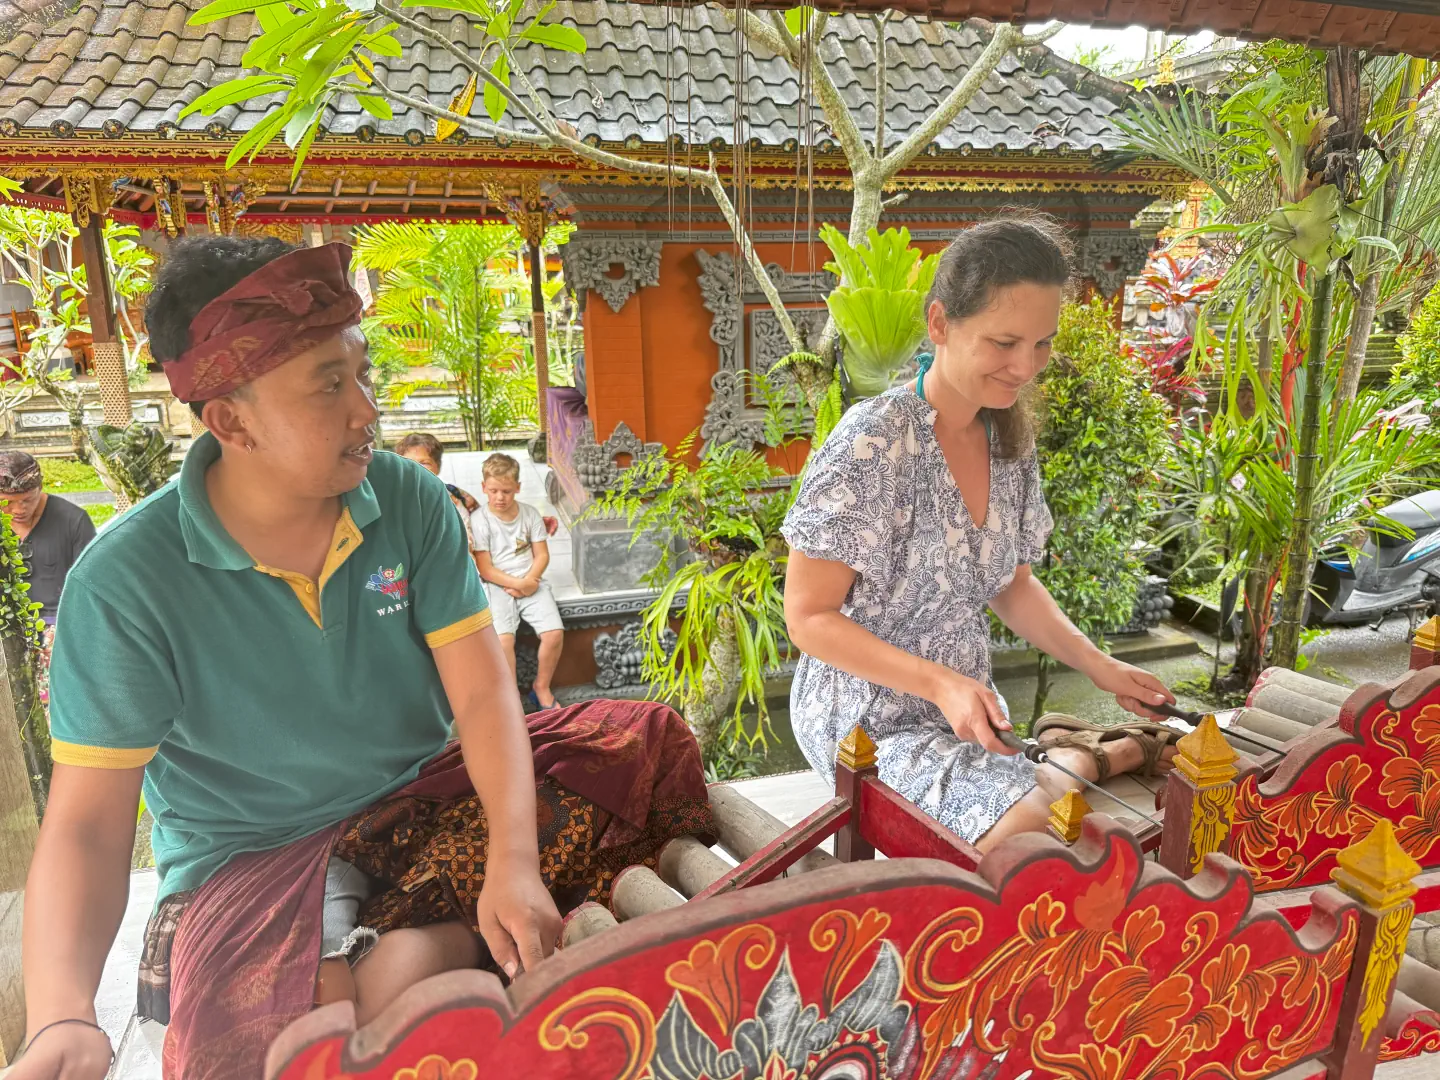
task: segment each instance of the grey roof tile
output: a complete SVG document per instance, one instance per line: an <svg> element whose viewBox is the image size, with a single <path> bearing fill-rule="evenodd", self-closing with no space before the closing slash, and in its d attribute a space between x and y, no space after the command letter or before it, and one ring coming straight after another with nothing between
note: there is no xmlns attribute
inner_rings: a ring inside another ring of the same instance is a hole
<svg viewBox="0 0 1440 1080"><path fill-rule="evenodd" d="M672 133L699 145L732 140L737 106L745 116L745 137L772 148L797 138L800 80L784 61L753 45L748 52L741 99L737 101L736 32L719 9L710 6L681 9L593 0L558 3L550 18L578 28L590 44L583 57L524 44L516 51L539 95L584 138L660 145ZM253 15L238 15L201 28L187 22L205 0L82 0L68 18L26 21L0 49L0 121L6 130L119 134L172 129L235 136L259 123L279 98L224 108L217 116L178 118L180 111L209 87L242 74L242 56L257 27ZM1053 76L1037 77L1010 56L937 141L941 150L1078 146L1118 147L1112 101L1075 95ZM887 143L894 144L914 130L978 57L983 47L973 30L902 18L887 25ZM824 46L828 69L868 140L873 135L875 50L872 24L848 14L834 17ZM400 30L405 55L376 61L390 84L443 105L464 84L468 73L455 57ZM354 137L358 131L395 138L433 131L433 122L414 109L397 108L391 121L377 121L348 96L328 110L323 125L331 137ZM458 43L480 41L464 15L417 11L416 17ZM834 139L815 109L817 140Z"/></svg>

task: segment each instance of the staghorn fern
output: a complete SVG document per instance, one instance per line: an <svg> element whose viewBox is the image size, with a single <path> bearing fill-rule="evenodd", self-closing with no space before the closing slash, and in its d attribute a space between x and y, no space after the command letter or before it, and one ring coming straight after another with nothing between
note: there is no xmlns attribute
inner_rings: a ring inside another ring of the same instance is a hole
<svg viewBox="0 0 1440 1080"><path fill-rule="evenodd" d="M939 255L925 256L910 244L909 229L870 230L863 245L855 245L828 223L819 230L822 239L830 249L835 260L825 266L842 280L825 301L845 343L841 359L855 396L870 397L887 390L896 372L912 358L926 335L925 301L937 269Z"/></svg>

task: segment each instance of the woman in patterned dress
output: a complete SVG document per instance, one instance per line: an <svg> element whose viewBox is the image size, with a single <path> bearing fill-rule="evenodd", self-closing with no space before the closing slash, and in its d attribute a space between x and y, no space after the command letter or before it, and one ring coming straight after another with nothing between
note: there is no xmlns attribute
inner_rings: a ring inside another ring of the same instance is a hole
<svg viewBox="0 0 1440 1080"><path fill-rule="evenodd" d="M790 637L804 653L792 688L791 717L797 739L812 767L831 778L837 741L860 723L877 743L880 778L949 828L984 849L1013 833L1043 829L1049 808L1074 782L1049 766L1035 766L1000 743L995 730L1010 728L1007 709L990 681L988 606L1016 634L1080 673L1139 717L1174 697L1155 676L1100 652L1063 614L1029 567L1042 555L1052 522L1041 491L1026 392L1049 358L1071 262L1063 235L1049 218L1008 216L966 230L945 250L928 303L928 329L934 352L915 381L854 405L813 458L783 530L791 548L784 601ZM1036 729L1057 762L1091 779L1169 765L1175 731L1149 721L1104 730L1058 716Z"/></svg>

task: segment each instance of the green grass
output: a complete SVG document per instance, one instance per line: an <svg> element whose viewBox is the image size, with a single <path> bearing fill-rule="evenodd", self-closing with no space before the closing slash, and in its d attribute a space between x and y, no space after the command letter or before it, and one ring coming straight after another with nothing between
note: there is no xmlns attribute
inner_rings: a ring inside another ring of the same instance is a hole
<svg viewBox="0 0 1440 1080"><path fill-rule="evenodd" d="M69 458L42 458L39 462L44 482L44 489L48 492L85 492L106 490L95 469L87 464L81 463Z"/></svg>
<svg viewBox="0 0 1440 1080"><path fill-rule="evenodd" d="M83 508L90 517L97 529L116 515L117 509L114 504L86 504Z"/></svg>

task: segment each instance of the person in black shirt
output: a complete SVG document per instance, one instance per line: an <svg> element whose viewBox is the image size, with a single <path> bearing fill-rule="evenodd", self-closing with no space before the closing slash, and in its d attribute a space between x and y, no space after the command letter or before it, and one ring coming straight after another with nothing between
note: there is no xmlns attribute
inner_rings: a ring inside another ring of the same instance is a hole
<svg viewBox="0 0 1440 1080"><path fill-rule="evenodd" d="M96 534L94 525L84 509L62 498L53 498L43 491L40 467L32 456L23 451L0 451L0 508L10 516L12 527L20 540L22 557L29 568L30 600L42 604L40 615L47 625L53 627L65 578L81 552Z"/></svg>

